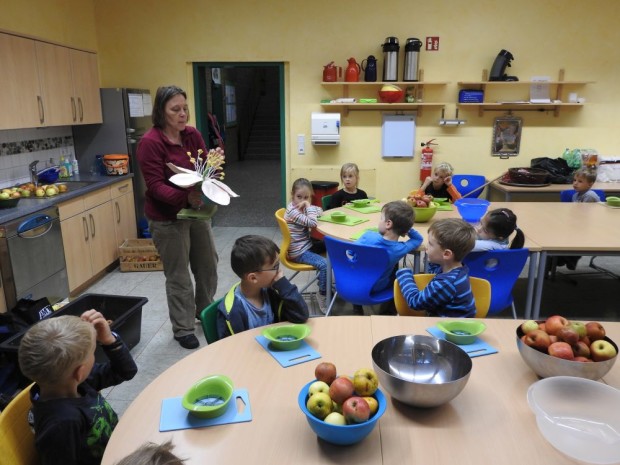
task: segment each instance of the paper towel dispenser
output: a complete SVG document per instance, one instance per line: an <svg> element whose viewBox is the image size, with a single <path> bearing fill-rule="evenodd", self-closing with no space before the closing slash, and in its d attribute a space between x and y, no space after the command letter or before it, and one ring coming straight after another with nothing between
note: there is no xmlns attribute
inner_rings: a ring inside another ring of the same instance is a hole
<svg viewBox="0 0 620 465"><path fill-rule="evenodd" d="M313 145L339 145L340 139L340 113L331 113L313 112L311 115L311 141Z"/></svg>

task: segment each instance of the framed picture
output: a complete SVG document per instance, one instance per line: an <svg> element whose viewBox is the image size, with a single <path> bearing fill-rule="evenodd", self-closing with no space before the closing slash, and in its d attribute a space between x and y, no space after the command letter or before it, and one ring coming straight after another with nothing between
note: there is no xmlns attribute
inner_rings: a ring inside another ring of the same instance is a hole
<svg viewBox="0 0 620 465"><path fill-rule="evenodd" d="M507 116L505 117L499 117L495 118L493 129L492 152L494 156L506 157L518 155L520 150L520 144L522 128L522 119L518 117Z"/></svg>

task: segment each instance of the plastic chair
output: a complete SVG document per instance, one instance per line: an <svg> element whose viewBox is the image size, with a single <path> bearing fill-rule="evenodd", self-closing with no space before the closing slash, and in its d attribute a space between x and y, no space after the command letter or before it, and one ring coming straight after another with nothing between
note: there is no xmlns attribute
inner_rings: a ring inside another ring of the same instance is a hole
<svg viewBox="0 0 620 465"><path fill-rule="evenodd" d="M482 187L486 182L486 178L481 175L456 174L452 176L452 182L456 189L462 196L466 196L470 198L478 198L484 189Z"/></svg>
<svg viewBox="0 0 620 465"><path fill-rule="evenodd" d="M327 210L329 209L329 205L332 197L332 194L330 194L323 196L321 199L322 204L322 208L323 210Z"/></svg>
<svg viewBox="0 0 620 465"><path fill-rule="evenodd" d="M201 325L206 339L208 344L211 344L219 340L217 328L217 318L218 306L223 299L224 298L220 298L209 305L201 311L200 315Z"/></svg>
<svg viewBox="0 0 620 465"><path fill-rule="evenodd" d="M299 272L308 271L314 271L317 275L301 289L299 293L302 293L311 285L316 281L318 281L318 270L310 265L292 262L287 257L288 249L291 242L291 237L289 228L284 217L285 209L281 208L275 212L275 216L282 235L282 242L280 246L280 263L289 269L295 272L288 280L292 280Z"/></svg>
<svg viewBox="0 0 620 465"><path fill-rule="evenodd" d="M572 202L572 198L575 193L575 189L567 189L560 192L560 201L563 202ZM602 202L606 201L606 196L604 191L599 189L592 189L599 197Z"/></svg>
<svg viewBox="0 0 620 465"><path fill-rule="evenodd" d="M36 451L34 435L27 420L29 409L31 408L30 393L31 385L21 391L7 406L0 414L0 457L2 457L2 463L14 465L34 465L39 463L38 455Z"/></svg>
<svg viewBox="0 0 620 465"><path fill-rule="evenodd" d="M394 295L392 286L379 292L373 293L371 289L389 266L389 260L388 253L384 248L359 244L351 242L343 241L325 236L325 243L335 279L335 285L336 291L325 314L328 316L338 295L343 299L355 305L371 305L378 304L392 300Z"/></svg>
<svg viewBox="0 0 620 465"><path fill-rule="evenodd" d="M475 300L476 312L475 318L484 318L488 314L491 298L491 284L486 279L470 277L470 284ZM394 282L394 300L397 312L400 316L426 316L426 312L412 309L409 307L401 291L399 283L396 279ZM435 275L428 273L414 274L414 279L420 291L425 288Z"/></svg>
<svg viewBox="0 0 620 465"><path fill-rule="evenodd" d="M462 263L468 266L470 276L486 279L491 283L491 300L488 314L496 314L508 307L512 307L512 312L513 318L517 318L516 309L512 295L512 290L529 256L529 248L516 249L497 250L482 252L473 252L468 254Z"/></svg>

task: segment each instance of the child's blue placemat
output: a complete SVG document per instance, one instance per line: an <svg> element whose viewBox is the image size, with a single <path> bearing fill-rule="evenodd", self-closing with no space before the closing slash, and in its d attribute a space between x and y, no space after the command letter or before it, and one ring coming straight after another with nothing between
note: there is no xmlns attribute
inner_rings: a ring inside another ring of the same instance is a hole
<svg viewBox="0 0 620 465"><path fill-rule="evenodd" d="M269 345L269 340L261 335L254 337L260 345L279 362L281 366L286 368L297 364L304 363L308 361L320 358L321 356L318 352L309 345L306 341L302 341L301 346L297 349L285 351L272 349Z"/></svg>
<svg viewBox="0 0 620 465"><path fill-rule="evenodd" d="M459 347L465 351L471 358L479 356L487 355L491 354L498 353L498 350L479 338L472 344L466 345L459 345ZM444 333L436 327L427 328L427 332L439 339L445 339L445 333Z"/></svg>
<svg viewBox="0 0 620 465"><path fill-rule="evenodd" d="M251 410L248 391L245 389L236 389L225 413L217 418L205 419L199 418L192 415L182 406L182 397L169 398L163 399L162 403L159 432L163 432L177 430L212 426L231 423L248 422L252 420ZM239 397L245 405L242 411L237 411L237 400Z"/></svg>

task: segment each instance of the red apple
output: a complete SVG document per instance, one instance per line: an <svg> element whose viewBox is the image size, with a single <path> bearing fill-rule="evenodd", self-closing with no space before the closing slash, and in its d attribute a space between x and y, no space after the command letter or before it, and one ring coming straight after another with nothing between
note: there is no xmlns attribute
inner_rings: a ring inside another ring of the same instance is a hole
<svg viewBox="0 0 620 465"><path fill-rule="evenodd" d="M590 339L586 336L579 339L579 340L583 342L589 347L591 344L591 343Z"/></svg>
<svg viewBox="0 0 620 465"><path fill-rule="evenodd" d="M551 335L549 336L550 340L551 343L558 342L559 339L558 338L556 335Z"/></svg>
<svg viewBox="0 0 620 465"><path fill-rule="evenodd" d="M582 357L589 358L591 354L590 353L590 349L588 345L587 345L582 341L578 341L574 344L572 344L572 347L575 358L580 357Z"/></svg>
<svg viewBox="0 0 620 465"><path fill-rule="evenodd" d="M570 360L574 360L574 356L572 348L568 343L564 342L557 342L552 344L548 347L548 351L549 355L559 358Z"/></svg>
<svg viewBox="0 0 620 465"><path fill-rule="evenodd" d="M527 345L539 351L546 352L551 343L549 336L547 333L541 330L535 330L526 334L522 337L522 341Z"/></svg>
<svg viewBox="0 0 620 465"><path fill-rule="evenodd" d="M586 357L580 356L578 356L574 358L574 361L583 362L592 362L594 361Z"/></svg>
<svg viewBox="0 0 620 465"><path fill-rule="evenodd" d="M366 400L361 397L354 396L348 398L343 405L343 414L348 425L349 424L362 423L368 420L370 415L370 408Z"/></svg>
<svg viewBox="0 0 620 465"><path fill-rule="evenodd" d="M539 328L539 324L534 320L528 320L521 324L521 329L524 335L534 330L540 329Z"/></svg>
<svg viewBox="0 0 620 465"><path fill-rule="evenodd" d="M420 199L419 199L417 200L416 201L416 207L421 208L427 208L428 206L428 205L424 200Z"/></svg>
<svg viewBox="0 0 620 465"><path fill-rule="evenodd" d="M554 315L547 318L545 322L545 329L548 334L552 335L556 335L560 329L569 325L569 321L565 318L559 315Z"/></svg>
<svg viewBox="0 0 620 465"><path fill-rule="evenodd" d="M567 326L559 329L556 334L559 340L567 343L571 345L576 344L579 339L579 335L576 330L570 327L571 326Z"/></svg>
<svg viewBox="0 0 620 465"><path fill-rule="evenodd" d="M544 322L540 323L539 324L539 329L546 332L546 326Z"/></svg>
<svg viewBox="0 0 620 465"><path fill-rule="evenodd" d="M329 394L332 400L338 404L342 404L349 398L353 395L354 391L354 387L353 383L349 378L345 377L337 377L331 384L329 390ZM344 412L344 405L343 407L343 414Z"/></svg>
<svg viewBox="0 0 620 465"><path fill-rule="evenodd" d="M603 361L611 359L617 355L617 352L614 346L609 342L605 340L596 340L591 344L590 349L592 360L596 362Z"/></svg>
<svg viewBox="0 0 620 465"><path fill-rule="evenodd" d="M324 382L329 385L336 379L337 373L336 367L333 363L327 362L321 362L316 366L315 371L315 375L316 379Z"/></svg>
<svg viewBox="0 0 620 465"><path fill-rule="evenodd" d="M587 336L590 340L592 342L599 340L604 339L606 333L604 327L600 323L596 322L588 322L586 325Z"/></svg>

